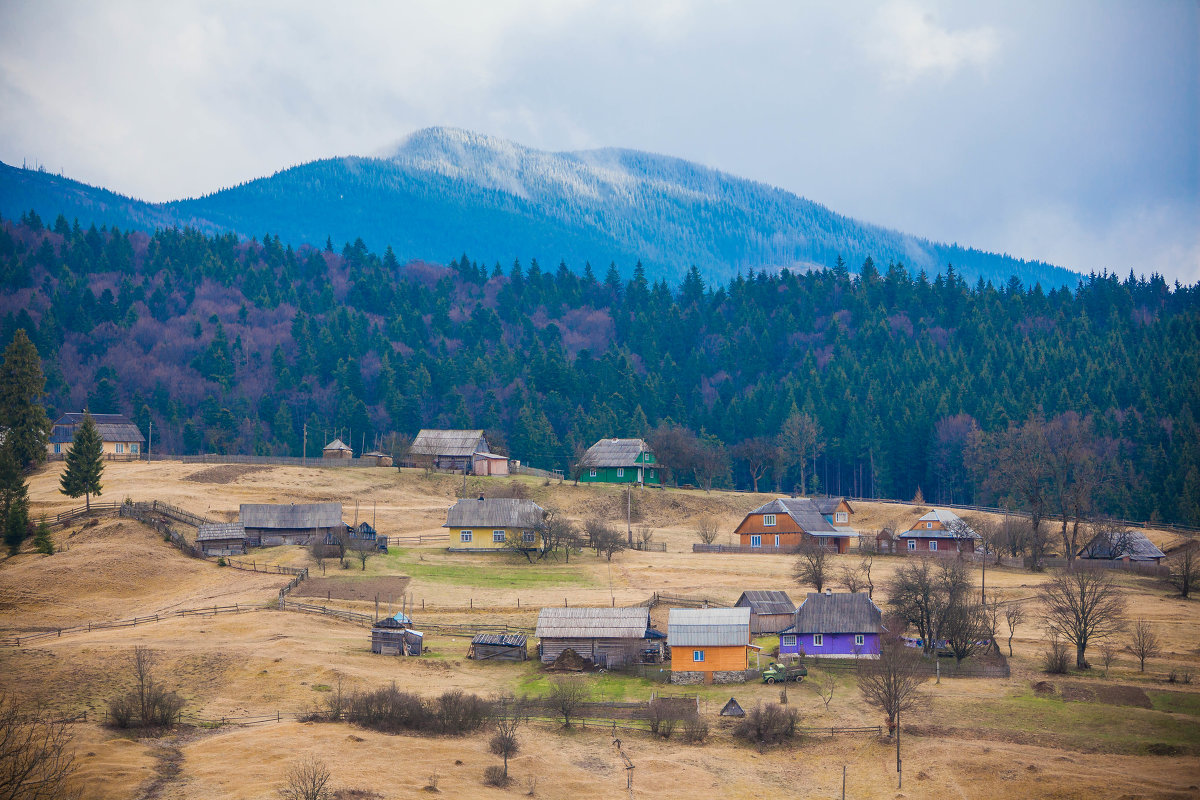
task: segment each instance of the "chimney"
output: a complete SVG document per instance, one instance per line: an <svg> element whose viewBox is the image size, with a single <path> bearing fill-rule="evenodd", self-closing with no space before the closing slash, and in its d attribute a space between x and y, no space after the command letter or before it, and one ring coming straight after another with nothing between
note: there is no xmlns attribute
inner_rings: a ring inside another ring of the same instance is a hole
<svg viewBox="0 0 1200 800"><path fill-rule="evenodd" d="M485 499L483 494L480 494L478 498L479 501L483 501Z"/></svg>
<svg viewBox="0 0 1200 800"><path fill-rule="evenodd" d="M832 588L827 587L825 590L825 594L828 596L832 596Z"/></svg>

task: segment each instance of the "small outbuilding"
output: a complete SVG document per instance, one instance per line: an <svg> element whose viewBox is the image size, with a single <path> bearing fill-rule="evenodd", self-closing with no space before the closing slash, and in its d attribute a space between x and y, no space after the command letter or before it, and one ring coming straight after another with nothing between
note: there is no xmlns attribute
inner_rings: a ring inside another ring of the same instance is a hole
<svg viewBox="0 0 1200 800"><path fill-rule="evenodd" d="M1150 541L1142 531L1133 529L1105 531L1100 532L1079 551L1078 556L1082 560L1122 561L1160 564L1166 556L1164 552Z"/></svg>
<svg viewBox="0 0 1200 800"><path fill-rule="evenodd" d="M721 710L719 716L738 717L744 717L745 713L743 709L733 696L730 699Z"/></svg>
<svg viewBox="0 0 1200 800"><path fill-rule="evenodd" d="M373 653L388 655L419 656L423 649L423 634L413 629L412 620L405 614L401 612L378 621L373 624L371 635L371 649Z"/></svg>
<svg viewBox="0 0 1200 800"><path fill-rule="evenodd" d="M379 467L389 467L393 466L393 460L390 455L377 451L372 451L362 455L362 460Z"/></svg>
<svg viewBox="0 0 1200 800"><path fill-rule="evenodd" d="M668 620L668 642L671 649L672 683L724 683L743 682L749 665L749 651L756 648L750 644L750 609L746 607L734 608L670 609Z"/></svg>
<svg viewBox="0 0 1200 800"><path fill-rule="evenodd" d="M750 611L751 634L771 634L780 632L794 623L795 605L784 591L772 590L744 591L735 604L735 607L748 607Z"/></svg>
<svg viewBox="0 0 1200 800"><path fill-rule="evenodd" d="M524 661L528 659L527 638L524 634L497 634L483 633L475 636L472 640L467 657L474 660L511 661Z"/></svg>
<svg viewBox="0 0 1200 800"><path fill-rule="evenodd" d="M346 527L342 519L342 507L340 503L312 503L308 504L241 504L240 509L240 519L245 528L248 546L308 545L313 541L326 541L344 531Z"/></svg>
<svg viewBox="0 0 1200 800"><path fill-rule="evenodd" d="M353 450L338 438L323 447L323 459L344 460L353 459Z"/></svg>
<svg viewBox="0 0 1200 800"><path fill-rule="evenodd" d="M212 556L239 555L246 554L246 533L244 525L240 522L205 523L199 526L196 537L196 545L204 554Z"/></svg>
<svg viewBox="0 0 1200 800"><path fill-rule="evenodd" d="M561 653L568 648L598 666L609 668L641 663L662 663L664 634L651 627L649 609L643 606L628 608L542 608L539 613L536 633L540 660L546 664L554 663Z"/></svg>

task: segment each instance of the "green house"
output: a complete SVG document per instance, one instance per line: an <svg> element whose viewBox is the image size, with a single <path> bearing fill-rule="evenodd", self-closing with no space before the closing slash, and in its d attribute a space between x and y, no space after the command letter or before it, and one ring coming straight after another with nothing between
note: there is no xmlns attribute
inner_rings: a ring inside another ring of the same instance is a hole
<svg viewBox="0 0 1200 800"><path fill-rule="evenodd" d="M582 482L635 483L658 486L662 483L662 470L657 464L654 456L643 439L623 439L613 438L599 440L587 450L582 461L580 478Z"/></svg>

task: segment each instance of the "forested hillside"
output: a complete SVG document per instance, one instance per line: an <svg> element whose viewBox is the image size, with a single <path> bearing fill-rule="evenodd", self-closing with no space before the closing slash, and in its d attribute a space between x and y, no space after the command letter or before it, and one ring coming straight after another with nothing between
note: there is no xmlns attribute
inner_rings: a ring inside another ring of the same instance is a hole
<svg viewBox="0 0 1200 800"><path fill-rule="evenodd" d="M0 223L0 347L25 327L43 357L53 416L64 409L129 412L146 432L153 419L155 452L300 454L302 425L308 422L310 456L333 431L352 438L354 448L423 427L482 427L506 440L510 454L536 466L570 468L580 447L604 436L649 435L680 452L676 481L792 489L803 472L810 489L908 499L920 488L929 501L996 501L1006 489L970 467L982 432L998 433L1035 415L1074 426L1111 456L1111 472L1098 488L1100 510L1125 516L1200 523L1200 288L1108 275L1085 277L1076 291L964 282L951 267L933 279L911 278L902 264L861 264L861 279L842 266L828 271L756 273L708 286L694 269L678 286L647 280L640 266L627 282L612 265L477 264L465 255L444 267L371 252L361 240L336 248L293 250L271 234L256 242L175 229L146 234L81 228L61 218L46 227L36 214ZM816 451L781 447L780 430L798 433L797 423L819 429Z"/></svg>

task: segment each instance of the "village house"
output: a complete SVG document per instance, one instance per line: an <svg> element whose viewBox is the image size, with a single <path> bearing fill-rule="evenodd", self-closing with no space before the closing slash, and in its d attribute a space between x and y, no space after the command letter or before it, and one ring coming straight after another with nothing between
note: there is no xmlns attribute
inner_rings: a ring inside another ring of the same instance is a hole
<svg viewBox="0 0 1200 800"><path fill-rule="evenodd" d="M1137 562L1159 564L1166 557L1165 553L1150 541L1142 531L1132 529L1116 531L1102 531L1090 540L1078 553L1078 558L1088 560Z"/></svg>
<svg viewBox="0 0 1200 800"><path fill-rule="evenodd" d="M455 430L421 429L409 448L409 459L413 466L447 470L465 471L478 475L508 475L508 457L491 453L490 448L483 430Z"/></svg>
<svg viewBox="0 0 1200 800"><path fill-rule="evenodd" d="M246 553L246 533L244 525L240 522L204 523L198 527L196 538L196 544L204 554L209 556L240 555Z"/></svg>
<svg viewBox="0 0 1200 800"><path fill-rule="evenodd" d="M481 496L476 499L460 499L447 511L447 521L442 527L450 529L450 552L495 552L506 548L506 542L513 541L520 542L522 550L540 551L545 546L539 530L546 517L546 511L532 500L505 498L485 498Z"/></svg>
<svg viewBox="0 0 1200 800"><path fill-rule="evenodd" d="M734 607L749 607L751 612L750 621L752 634L770 634L777 633L793 624L793 618L796 608L792 601L784 591L772 590L744 591L736 602Z"/></svg>
<svg viewBox="0 0 1200 800"><path fill-rule="evenodd" d="M843 498L830 498L819 500L808 498L779 498L751 511L735 529L743 548L768 551L793 552L804 545L817 544L839 553L847 553L852 541L858 539L858 533L847 526L852 509Z"/></svg>
<svg viewBox="0 0 1200 800"><path fill-rule="evenodd" d="M102 441L102 451L106 459L136 459L141 456L145 442L145 437L134 423L122 414L91 414ZM51 460L64 457L71 447L76 431L83 421L85 412L70 412L62 415L54 424L48 442L48 455Z"/></svg>
<svg viewBox="0 0 1200 800"><path fill-rule="evenodd" d="M945 509L933 509L918 519L910 530L898 534L897 539L905 543L899 547L908 552L922 554L973 553L981 537L953 512Z"/></svg>
<svg viewBox="0 0 1200 800"><path fill-rule="evenodd" d="M539 658L543 663L551 664L568 648L599 667L612 668L642 663L661 663L663 659L663 634L651 627L649 609L643 606L628 608L567 608L549 607L540 609L536 630Z"/></svg>
<svg viewBox="0 0 1200 800"><path fill-rule="evenodd" d="M337 460L343 460L353 459L353 449L339 439L335 439L323 448L322 453L324 459Z"/></svg>
<svg viewBox="0 0 1200 800"><path fill-rule="evenodd" d="M661 469L644 439L629 439L612 438L599 440L587 450L580 464L580 482L630 483L661 486Z"/></svg>
<svg viewBox="0 0 1200 800"><path fill-rule="evenodd" d="M750 644L750 607L733 608L670 609L668 619L668 643L671 649L672 669L671 682L683 684L744 682L751 649L759 649Z"/></svg>
<svg viewBox="0 0 1200 800"><path fill-rule="evenodd" d="M882 629L882 612L866 593L835 593L827 589L825 593L809 593L795 613L794 623L780 633L780 656L851 658L877 658L879 653L879 639Z"/></svg>
<svg viewBox="0 0 1200 800"><path fill-rule="evenodd" d="M345 531L346 526L342 518L342 507L340 503L312 503L308 504L241 504L240 509L240 519L245 529L247 546L309 545L313 540L327 541Z"/></svg>

